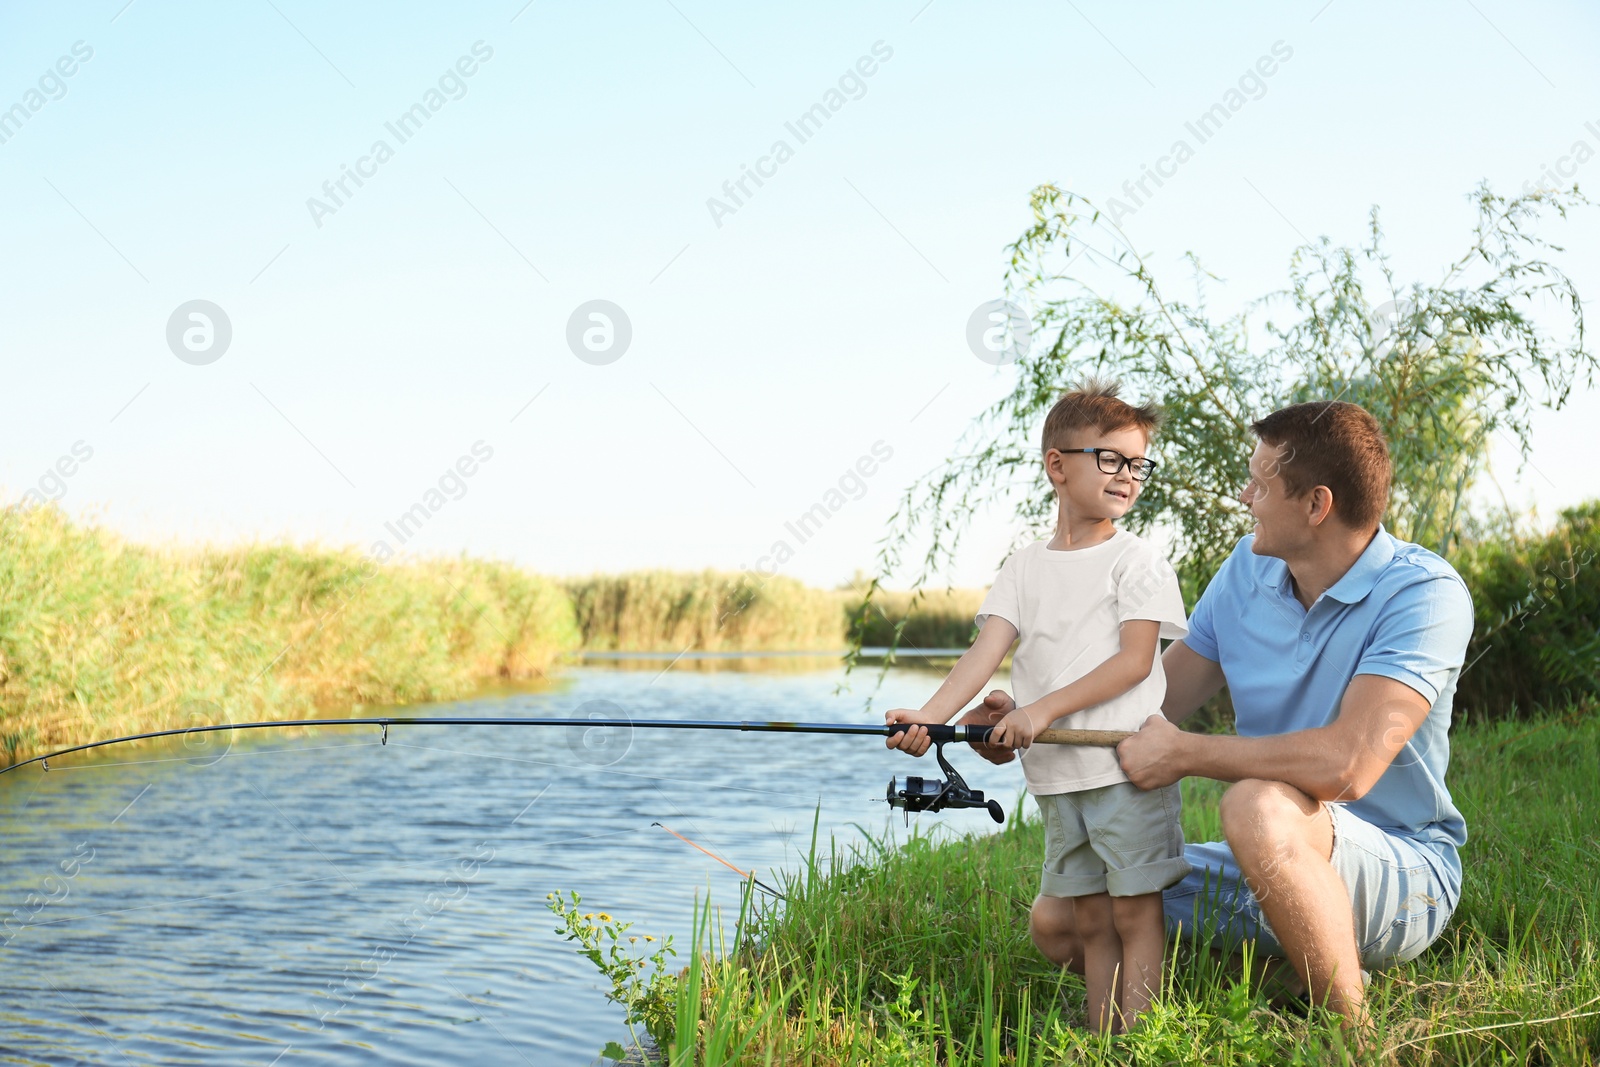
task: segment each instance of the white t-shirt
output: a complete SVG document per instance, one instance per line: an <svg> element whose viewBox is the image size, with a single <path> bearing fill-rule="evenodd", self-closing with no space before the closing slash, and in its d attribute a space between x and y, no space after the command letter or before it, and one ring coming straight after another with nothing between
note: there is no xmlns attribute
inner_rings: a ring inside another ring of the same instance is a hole
<svg viewBox="0 0 1600 1067"><path fill-rule="evenodd" d="M1043 539L1021 548L1007 559L976 616L980 627L990 614L1008 620L1021 635L1012 663L1013 697L1021 707L1084 676L1120 650L1120 623L1131 620L1158 620L1160 639L1176 640L1188 633L1179 583L1171 564L1145 540L1120 529L1104 542L1087 548L1066 551L1050 550ZM1078 791L1126 781L1113 748L1036 744L1021 755L1029 792L1037 795ZM1052 726L1077 729L1136 730L1150 714L1158 714L1167 689L1158 646L1148 678L1122 695L1056 720Z"/></svg>

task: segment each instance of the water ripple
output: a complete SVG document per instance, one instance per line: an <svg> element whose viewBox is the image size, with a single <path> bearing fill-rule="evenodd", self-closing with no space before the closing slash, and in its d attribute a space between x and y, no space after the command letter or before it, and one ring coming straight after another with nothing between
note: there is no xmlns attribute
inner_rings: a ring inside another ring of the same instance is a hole
<svg viewBox="0 0 1600 1067"><path fill-rule="evenodd" d="M620 760L603 767L559 730L405 727L384 747L358 728L327 728L301 738L241 734L222 760L187 760L180 746L117 749L0 777L0 822L7 848L0 870L0 912L13 918L0 940L0 1064L433 1064L448 1062L589 1064L606 1041L627 1039L621 1011L606 1001L601 976L556 934L544 894L566 889L648 933L687 940L697 897L737 904L739 876L651 824L660 822L762 877L803 866L815 810L824 834L856 841L856 823L879 832L896 825L880 801L887 776L932 768L887 751L874 739L633 730ZM664 675L581 667L556 691L507 694L427 711L502 716L575 714L587 700L609 699L631 716L866 720L857 697L836 695L837 673ZM958 755L968 781L1011 805L1021 775ZM938 679L925 673L891 673L877 706L920 703ZM985 832L993 826L981 811L938 816L951 830Z"/></svg>

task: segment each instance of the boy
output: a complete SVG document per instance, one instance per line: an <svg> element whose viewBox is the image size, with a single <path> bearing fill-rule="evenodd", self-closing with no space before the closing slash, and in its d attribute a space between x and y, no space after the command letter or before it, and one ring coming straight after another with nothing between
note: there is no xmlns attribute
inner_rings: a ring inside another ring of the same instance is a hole
<svg viewBox="0 0 1600 1067"><path fill-rule="evenodd" d="M1040 933L1071 919L1084 938L1088 1020L1101 1031L1121 1032L1144 1011L1160 984L1164 939L1161 890L1186 876L1177 784L1147 792L1129 783L1113 749L1030 744L1037 732L1054 724L1076 728L1135 730L1160 709L1166 691L1158 640L1185 637L1186 621L1175 571L1147 542L1113 525L1132 505L1156 464L1144 457L1161 415L1153 405L1135 407L1117 398L1118 385L1091 379L1058 400L1046 418L1042 441L1044 468L1058 500L1055 537L1023 547L1006 560L977 617L979 635L932 698L920 710L896 709L885 715L888 723L946 723L986 685L1016 640L1011 677L1018 706L996 726L990 741L1020 750L1029 791L1040 805L1046 832L1046 855L1030 925L1041 948ZM927 732L915 725L887 742L919 756L928 748Z"/></svg>

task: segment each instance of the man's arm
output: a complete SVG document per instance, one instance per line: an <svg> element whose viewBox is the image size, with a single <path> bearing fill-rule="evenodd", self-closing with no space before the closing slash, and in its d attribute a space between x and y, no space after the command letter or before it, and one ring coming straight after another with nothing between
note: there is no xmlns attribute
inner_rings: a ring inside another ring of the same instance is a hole
<svg viewBox="0 0 1600 1067"><path fill-rule="evenodd" d="M1181 641L1173 641L1163 654L1162 660L1167 687L1162 709L1166 718L1173 723L1181 723L1219 692L1225 683L1225 678L1219 663L1197 653Z"/></svg>
<svg viewBox="0 0 1600 1067"><path fill-rule="evenodd" d="M1319 801L1353 801L1368 793L1427 716L1432 702L1411 687L1384 676L1358 674L1345 690L1337 717L1326 726L1266 737L1247 737L1185 733L1161 716L1150 716L1139 732L1121 743L1117 751L1124 771L1139 788L1153 789L1192 775L1227 781L1266 777L1291 785Z"/></svg>

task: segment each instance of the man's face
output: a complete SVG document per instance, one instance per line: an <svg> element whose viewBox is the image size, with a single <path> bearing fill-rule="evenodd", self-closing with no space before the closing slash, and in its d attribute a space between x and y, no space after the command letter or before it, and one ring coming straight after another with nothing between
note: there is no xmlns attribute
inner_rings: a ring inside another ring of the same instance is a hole
<svg viewBox="0 0 1600 1067"><path fill-rule="evenodd" d="M1240 499L1250 510L1256 521L1253 553L1282 557L1292 552L1307 540L1310 528L1302 501L1296 501L1289 496L1281 472L1283 466L1293 458L1293 450L1285 445L1275 445L1259 441L1249 461L1250 477L1241 493Z"/></svg>

